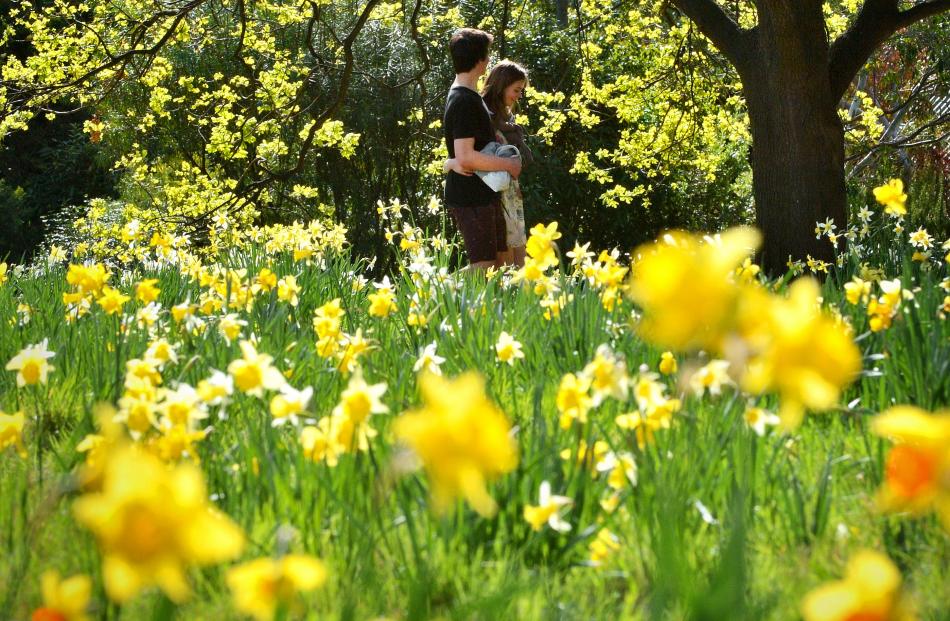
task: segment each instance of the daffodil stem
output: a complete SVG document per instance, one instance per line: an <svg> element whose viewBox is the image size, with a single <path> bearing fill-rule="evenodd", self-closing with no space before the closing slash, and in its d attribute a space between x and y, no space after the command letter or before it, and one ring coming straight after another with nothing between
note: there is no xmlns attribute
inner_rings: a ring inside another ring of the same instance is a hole
<svg viewBox="0 0 950 621"><path fill-rule="evenodd" d="M159 597L159 601L154 609L152 617L153 621L172 621L176 615L176 605L168 596L163 593L161 593Z"/></svg>
<svg viewBox="0 0 950 621"><path fill-rule="evenodd" d="M45 403L38 403L39 406L36 413L37 421L37 426L35 435L36 441L37 468L38 484L38 489L42 488L44 476L43 473L43 445L44 423L45 415L44 417Z"/></svg>

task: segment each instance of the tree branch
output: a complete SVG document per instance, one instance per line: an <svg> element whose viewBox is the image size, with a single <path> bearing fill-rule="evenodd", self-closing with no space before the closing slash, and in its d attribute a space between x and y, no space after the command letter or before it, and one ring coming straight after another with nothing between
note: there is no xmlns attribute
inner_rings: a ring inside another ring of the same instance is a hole
<svg viewBox="0 0 950 621"><path fill-rule="evenodd" d="M904 28L917 22L945 11L950 10L950 0L930 0L916 5L904 11L899 14L899 20L898 29Z"/></svg>
<svg viewBox="0 0 950 621"><path fill-rule="evenodd" d="M866 0L853 25L832 44L829 77L833 96L838 100L842 97L856 75L877 48L896 32L917 22L950 9L950 0L928 0L903 11L899 11L898 0Z"/></svg>
<svg viewBox="0 0 950 621"><path fill-rule="evenodd" d="M713 0L670 0L678 9L697 25L699 29L730 61L741 73L744 69L749 48L748 35L749 31L741 29L735 21Z"/></svg>

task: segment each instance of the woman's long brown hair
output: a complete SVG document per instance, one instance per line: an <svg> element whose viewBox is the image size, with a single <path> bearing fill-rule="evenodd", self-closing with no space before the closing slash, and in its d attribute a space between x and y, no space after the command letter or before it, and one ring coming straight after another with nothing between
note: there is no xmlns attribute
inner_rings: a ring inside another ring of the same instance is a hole
<svg viewBox="0 0 950 621"><path fill-rule="evenodd" d="M488 108L494 114L496 119L501 115L503 121L508 121L503 99L505 90L513 83L524 80L527 86L528 75L526 69L518 63L508 60L502 60L493 67L486 80L482 95Z"/></svg>

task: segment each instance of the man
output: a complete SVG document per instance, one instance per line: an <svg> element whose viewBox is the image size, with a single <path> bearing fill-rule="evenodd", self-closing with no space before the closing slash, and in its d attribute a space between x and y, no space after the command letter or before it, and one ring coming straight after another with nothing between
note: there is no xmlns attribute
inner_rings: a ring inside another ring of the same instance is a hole
<svg viewBox="0 0 950 621"><path fill-rule="evenodd" d="M448 153L468 174L449 171L445 189L445 202L462 235L471 267L482 269L501 266L507 251L505 222L499 193L495 192L471 171L505 171L517 179L522 168L518 159L497 157L479 152L495 138L489 111L476 89L477 82L487 69L492 35L476 29L461 29L454 33L450 42L450 51L456 76L447 98L443 126Z"/></svg>

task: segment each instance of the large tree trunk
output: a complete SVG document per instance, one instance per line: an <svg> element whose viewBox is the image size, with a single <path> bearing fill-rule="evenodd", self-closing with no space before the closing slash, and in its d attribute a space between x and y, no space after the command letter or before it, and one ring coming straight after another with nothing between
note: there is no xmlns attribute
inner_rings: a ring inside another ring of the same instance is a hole
<svg viewBox="0 0 950 621"><path fill-rule="evenodd" d="M757 25L749 30L741 28L716 0L671 0L716 46L739 72L746 96L752 132L753 185L758 225L765 234L762 264L772 275L784 272L789 255L797 260L810 256L830 262L834 251L828 239L816 240L814 234L815 223L830 218L842 232L847 224L843 128L837 113L837 105L859 70L873 53L893 33L919 21L950 10L950 0L920 0L905 8L900 0L865 0L848 30L829 45L822 12L822 0L752 0L758 15Z"/></svg>
<svg viewBox="0 0 950 621"><path fill-rule="evenodd" d="M789 259L804 259L809 256L831 262L834 250L827 238L815 239L815 223L831 217L840 231L847 227L847 201L844 168L844 140L843 127L837 111L838 98L833 94L829 77L829 52L820 5L817 0L774 0L760 5L759 26L755 34L755 59L746 66L742 80L748 107L752 136L753 185L757 224L764 234L762 261L764 268L772 275L784 273Z"/></svg>

